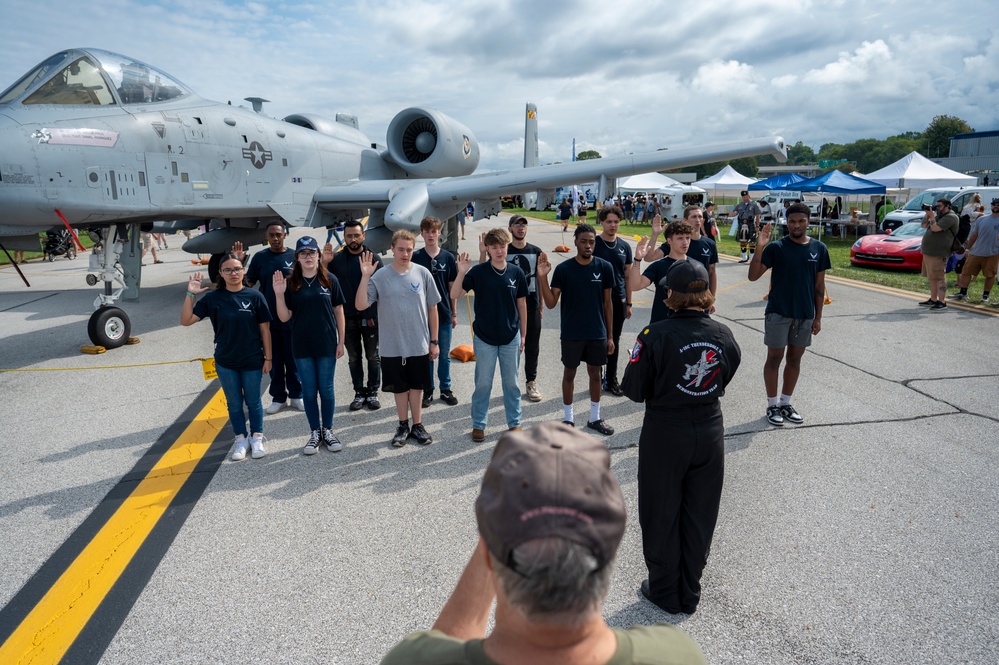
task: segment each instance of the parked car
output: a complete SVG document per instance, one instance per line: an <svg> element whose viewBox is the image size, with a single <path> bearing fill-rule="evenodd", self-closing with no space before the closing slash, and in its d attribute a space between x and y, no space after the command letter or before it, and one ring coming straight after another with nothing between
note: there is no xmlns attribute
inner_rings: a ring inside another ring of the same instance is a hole
<svg viewBox="0 0 999 665"><path fill-rule="evenodd" d="M979 193L986 207L991 198L999 197L999 187L968 186L959 188L938 188L928 189L910 199L904 206L889 213L885 216L882 227L886 232L898 227L905 223L916 220L922 221L924 214L924 206L931 206L940 198L949 198L952 202L952 210L959 213L970 200L975 193Z"/></svg>
<svg viewBox="0 0 999 665"><path fill-rule="evenodd" d="M920 270L922 265L921 241L926 229L922 227L922 223L918 221L905 223L888 234L876 234L864 236L858 239L850 249L850 264L867 267L886 267L905 270Z"/></svg>

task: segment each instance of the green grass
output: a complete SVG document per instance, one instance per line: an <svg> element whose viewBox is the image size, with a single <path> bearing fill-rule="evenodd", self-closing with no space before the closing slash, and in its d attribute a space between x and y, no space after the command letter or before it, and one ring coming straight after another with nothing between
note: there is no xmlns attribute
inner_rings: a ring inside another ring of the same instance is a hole
<svg viewBox="0 0 999 665"><path fill-rule="evenodd" d="M828 247L832 266L828 274L859 281L896 288L924 295L928 293L928 283L918 272L854 267L849 262L850 249L856 239L850 236L845 239L833 238L825 234L821 240ZM723 220L719 225L720 237L718 243L719 253L736 257L740 255L738 242L733 238L728 236L729 224ZM528 211L518 208L503 211L513 214L521 214L527 217L557 222L557 211ZM650 235L649 225L640 225L626 224L619 227L619 233L634 236L645 236ZM969 297L974 301L981 298L982 281L980 276L974 280L969 287ZM957 274L952 272L947 274L949 288L956 290ZM596 213L587 216L587 222L596 226Z"/></svg>
<svg viewBox="0 0 999 665"><path fill-rule="evenodd" d="M77 230L77 234L84 248L87 250L92 249L93 243L89 236L84 232ZM25 257L24 262L41 260L44 256L43 252L25 251ZM4 251L0 250L0 266L9 265L11 262L7 255ZM14 250L8 250L11 256L15 254ZM83 253L77 248L78 256ZM56 259L64 258L62 255ZM0 244L2 244L2 238L0 238Z"/></svg>

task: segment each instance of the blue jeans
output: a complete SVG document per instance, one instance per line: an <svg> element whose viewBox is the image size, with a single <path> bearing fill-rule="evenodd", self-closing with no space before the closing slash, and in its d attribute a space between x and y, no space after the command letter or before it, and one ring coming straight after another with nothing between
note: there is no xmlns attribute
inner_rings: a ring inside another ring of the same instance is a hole
<svg viewBox="0 0 999 665"><path fill-rule="evenodd" d="M262 377L262 369L250 370L237 370L226 368L216 364L217 375L226 399L230 422L235 435L248 436L243 404L247 406L249 414L250 432L255 433L263 433L263 409L260 390Z"/></svg>
<svg viewBox="0 0 999 665"><path fill-rule="evenodd" d="M441 391L447 391L451 389L450 365L450 353L453 331L450 316L446 319L440 318L438 337L440 355L438 359L437 374L440 384ZM429 378L424 391L432 393L435 387L434 376L434 361L430 359L429 368Z"/></svg>
<svg viewBox="0 0 999 665"><path fill-rule="evenodd" d="M333 413L335 405L334 390L334 375L336 363L336 356L324 356L320 357L307 357L295 359L302 386L304 406L308 422L311 430L320 430L320 425L325 428L331 428L333 421Z"/></svg>
<svg viewBox="0 0 999 665"><path fill-rule="evenodd" d="M520 336L519 331L508 344L500 346L489 345L476 336L473 341L473 348L475 355L475 386L471 401L471 416L474 429L486 429L490 395L497 361L500 368L504 405L508 427L519 426L521 421L521 392L518 384Z"/></svg>

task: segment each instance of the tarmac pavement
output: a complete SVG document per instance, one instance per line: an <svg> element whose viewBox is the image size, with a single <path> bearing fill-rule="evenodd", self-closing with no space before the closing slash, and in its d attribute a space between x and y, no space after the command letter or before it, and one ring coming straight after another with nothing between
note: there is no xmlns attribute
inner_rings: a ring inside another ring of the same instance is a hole
<svg viewBox="0 0 999 665"><path fill-rule="evenodd" d="M636 590L645 575L637 517L637 447L643 407L605 394L601 414L618 431L606 440L631 516L603 612L612 626L674 621L697 640L712 663L996 663L999 640L998 395L995 311L955 306L933 314L915 305L926 296L830 279L822 330L805 356L794 403L807 424L773 429L764 420L762 328L768 277L749 284L746 266L724 259L719 265L718 319L730 326L743 350L743 363L722 402L726 421L726 475L720 515L696 615L668 615L646 602ZM308 434L304 413L289 409L265 418L267 457L221 463L201 497L186 503L189 514L150 575L130 589L138 597L90 663L374 663L409 631L430 628L476 544L473 501L495 441L506 426L497 377L485 443L471 443L469 407L474 366L451 362L457 407L434 403L423 416L435 444L394 449L388 444L397 424L390 395L379 412L346 410L352 392L345 357L339 362L334 429L346 446L341 453L300 454ZM81 354L95 289L85 286L86 257L23 266L33 287L26 289L10 266L0 269L0 368L31 371L0 373L5 441L0 450L0 608L11 617L11 601L145 455L209 388L195 359L212 355L210 323L183 328L177 324L191 257L174 248L159 253L166 263L145 267L140 302L123 303L141 343L94 356ZM558 310L545 310L539 375L542 403L523 402L524 426L561 418ZM621 342L626 351L649 316L652 292L640 292ZM532 221L527 239L549 252L564 241L558 226ZM459 302L455 345L471 342L465 303ZM461 249L476 253L476 234L496 224L486 219L470 225ZM585 377L577 376L577 426L586 422Z"/></svg>

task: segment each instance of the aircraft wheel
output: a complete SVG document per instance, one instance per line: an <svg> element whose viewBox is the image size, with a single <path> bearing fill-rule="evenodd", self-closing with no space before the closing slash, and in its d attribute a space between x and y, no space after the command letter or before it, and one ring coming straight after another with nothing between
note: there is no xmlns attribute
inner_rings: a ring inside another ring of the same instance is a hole
<svg viewBox="0 0 999 665"><path fill-rule="evenodd" d="M220 267L224 254L212 254L209 261L208 268L208 275L209 279L213 284L217 283L220 273Z"/></svg>
<svg viewBox="0 0 999 665"><path fill-rule="evenodd" d="M117 348L125 344L130 334L130 319L124 311L116 307L104 306L95 311L88 322L88 336L95 345L103 346L108 349Z"/></svg>

